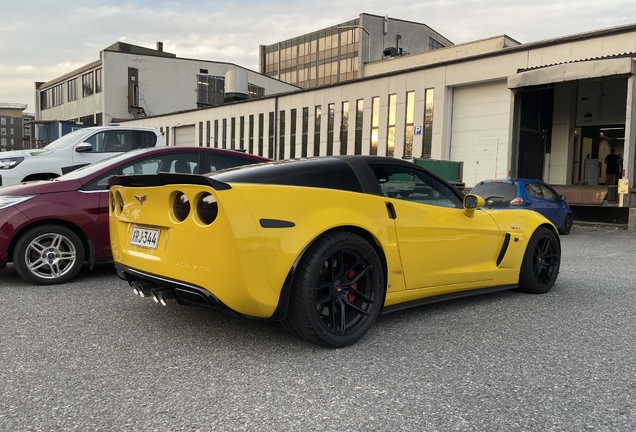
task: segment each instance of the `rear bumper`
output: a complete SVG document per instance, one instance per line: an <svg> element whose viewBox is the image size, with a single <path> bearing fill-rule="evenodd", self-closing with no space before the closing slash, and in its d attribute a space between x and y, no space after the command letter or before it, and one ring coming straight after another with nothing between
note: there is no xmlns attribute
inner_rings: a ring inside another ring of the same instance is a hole
<svg viewBox="0 0 636 432"><path fill-rule="evenodd" d="M152 284L154 289L161 290L171 290L174 299L181 305L188 306L201 306L214 308L226 314L234 316L243 316L227 306L207 290L198 286L189 284L144 272L116 263L115 268L118 276L129 283L136 282L144 282Z"/></svg>

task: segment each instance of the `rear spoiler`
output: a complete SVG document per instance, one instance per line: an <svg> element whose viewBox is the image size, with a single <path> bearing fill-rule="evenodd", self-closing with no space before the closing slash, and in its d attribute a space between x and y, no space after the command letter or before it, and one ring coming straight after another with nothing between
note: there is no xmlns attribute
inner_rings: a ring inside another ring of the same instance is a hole
<svg viewBox="0 0 636 432"><path fill-rule="evenodd" d="M207 176L194 174L167 173L152 174L116 175L110 178L108 183L110 187L117 185L128 187L149 187L182 184L209 186L217 190L227 190L232 188L229 184L213 179Z"/></svg>

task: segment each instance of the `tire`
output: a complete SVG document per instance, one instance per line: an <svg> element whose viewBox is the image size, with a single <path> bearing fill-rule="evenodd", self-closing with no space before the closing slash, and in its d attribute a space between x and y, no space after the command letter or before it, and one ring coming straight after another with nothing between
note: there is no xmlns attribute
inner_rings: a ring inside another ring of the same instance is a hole
<svg viewBox="0 0 636 432"><path fill-rule="evenodd" d="M566 215L564 219L563 226L559 231L559 234L564 235L568 235L570 232L572 227L573 221L572 217L570 215Z"/></svg>
<svg viewBox="0 0 636 432"><path fill-rule="evenodd" d="M29 282L40 285L63 284L74 278L84 264L85 251L82 241L73 231L65 227L57 225L43 225L27 231L18 241L13 255L13 259L16 270L21 277Z"/></svg>
<svg viewBox="0 0 636 432"><path fill-rule="evenodd" d="M519 282L519 289L524 292L539 294L547 293L553 286L559 273L561 252L559 243L556 234L550 229L543 227L539 227L533 234L526 249L521 266Z"/></svg>
<svg viewBox="0 0 636 432"><path fill-rule="evenodd" d="M383 303L385 285L381 262L374 248L361 237L352 233L334 232L325 235L310 246L299 264L290 299L289 309L285 320L284 327L313 343L327 347L338 348L353 344L363 337L376 320Z"/></svg>

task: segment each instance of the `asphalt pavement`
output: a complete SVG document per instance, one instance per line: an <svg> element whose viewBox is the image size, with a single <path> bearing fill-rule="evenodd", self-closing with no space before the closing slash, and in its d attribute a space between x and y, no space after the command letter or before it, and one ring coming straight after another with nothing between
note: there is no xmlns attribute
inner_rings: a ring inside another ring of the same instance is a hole
<svg viewBox="0 0 636 432"><path fill-rule="evenodd" d="M21 280L11 265L0 277L0 430L5 431L313 431L636 431L636 231L575 226L571 234L562 238L563 260L556 286L545 296L509 291L424 306L383 316L358 344L338 350L317 347L288 334L278 323L227 317L213 310L176 306L162 307L133 295L125 283L117 278L111 264L99 265L92 273L86 269L70 284L47 287L31 285Z"/></svg>

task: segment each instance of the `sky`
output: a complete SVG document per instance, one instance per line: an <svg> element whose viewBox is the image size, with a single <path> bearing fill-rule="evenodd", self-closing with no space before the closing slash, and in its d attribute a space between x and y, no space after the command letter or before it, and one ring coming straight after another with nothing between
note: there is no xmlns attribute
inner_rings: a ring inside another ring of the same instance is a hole
<svg viewBox="0 0 636 432"><path fill-rule="evenodd" d="M426 1L406 0L378 1L374 0L254 1L204 1L186 0L169 2L140 0L135 2L112 0L0 0L0 103L17 103L28 104L27 112L34 113L35 82L46 82L98 59L100 51L118 41L155 49L157 40L163 42L164 50L183 58L229 62L258 71L258 45L267 45L357 18L361 12L426 24L455 44L464 43L505 34L522 43L526 43L636 23L636 1L632 0L442 0Z"/></svg>

